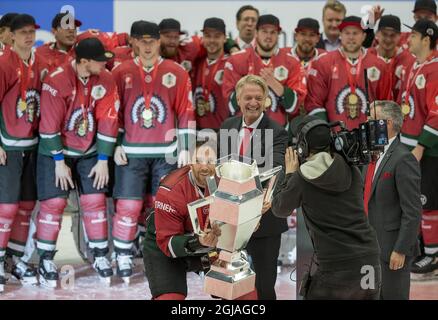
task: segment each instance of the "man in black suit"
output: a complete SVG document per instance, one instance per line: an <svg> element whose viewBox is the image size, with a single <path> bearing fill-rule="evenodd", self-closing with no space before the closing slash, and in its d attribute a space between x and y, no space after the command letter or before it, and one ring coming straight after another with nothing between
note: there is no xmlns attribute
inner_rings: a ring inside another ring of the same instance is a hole
<svg viewBox="0 0 438 320"><path fill-rule="evenodd" d="M375 228L381 250L382 283L381 298L386 300L391 299L409 299L410 283L410 272L412 259L419 254L419 247L417 239L420 226L422 207L420 196L421 173L418 162L412 154L400 141L398 136L403 123L403 116L399 105L391 101L376 101L371 111L371 118L387 120L389 144L385 148L384 152L376 162L371 162L364 171L365 179L364 205L368 215L370 224Z"/></svg>
<svg viewBox="0 0 438 320"><path fill-rule="evenodd" d="M222 125L219 134L219 150L218 155L223 156L230 154L235 154L256 160L260 172L280 165L284 166L284 157L288 138L285 129L267 116L264 112L269 89L261 77L253 75L247 75L240 80L236 86L237 99L242 115L227 119ZM263 215L258 229L251 238L246 248L252 259L256 275L256 286L258 294L258 298L263 300L276 299L274 288L277 276L277 263L281 240L281 234L288 229L286 219L274 217L270 209L270 203L264 203L262 211Z"/></svg>

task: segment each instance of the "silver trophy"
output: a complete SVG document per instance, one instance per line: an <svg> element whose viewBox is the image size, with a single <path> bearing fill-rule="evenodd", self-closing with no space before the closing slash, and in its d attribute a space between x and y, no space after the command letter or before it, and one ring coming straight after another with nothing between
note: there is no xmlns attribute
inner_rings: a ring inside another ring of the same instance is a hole
<svg viewBox="0 0 438 320"><path fill-rule="evenodd" d="M221 230L221 235L218 240L217 249L220 249L218 259L212 263L210 269L205 276L204 291L208 294L230 300L235 299L253 291L255 287L255 272L251 269L244 249L258 225L262 216L261 212L264 200L270 201L277 181L276 177L282 167L278 166L260 175L256 161L239 162L239 156L232 155L219 159L216 168L216 174L220 178L218 186L215 177L211 177L207 180L210 196L188 204L188 209L195 234L202 236L202 230L198 220L197 209L210 204L209 215L210 222L219 225ZM269 180L266 190L262 188L262 182Z"/></svg>

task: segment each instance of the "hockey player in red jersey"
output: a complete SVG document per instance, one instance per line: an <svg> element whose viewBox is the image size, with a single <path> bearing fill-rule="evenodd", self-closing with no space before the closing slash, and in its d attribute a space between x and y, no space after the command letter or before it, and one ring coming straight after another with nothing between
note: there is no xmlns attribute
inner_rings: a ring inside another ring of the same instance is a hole
<svg viewBox="0 0 438 320"><path fill-rule="evenodd" d="M424 19L417 21L413 27L408 43L410 52L416 56L416 61L409 71L404 74L398 100L405 118L401 133L401 142L411 148L414 155L420 163L422 180L422 202L423 206L422 225L422 232L425 255L416 261L412 267L412 272L422 274L430 273L438 270L438 185L437 181L438 171L438 52L435 48L435 44L438 38L438 28L435 23Z"/></svg>
<svg viewBox="0 0 438 320"><path fill-rule="evenodd" d="M105 70L105 64L114 55L105 49L101 42L94 37L79 42L75 48L76 59L62 65L45 78L42 95L41 120L39 129L41 139L38 152L37 174L38 197L41 206L37 218L37 247L40 258L39 268L40 282L49 287L56 287L58 272L53 260L63 212L66 205L69 190L77 187L80 195L80 204L83 214L84 223L90 247L95 259L93 266L100 276L108 282L113 273L109 262L106 257L108 250L105 192L109 177L107 160L113 154L118 128L117 110L120 104L115 84L111 74Z"/></svg>
<svg viewBox="0 0 438 320"><path fill-rule="evenodd" d="M367 122L367 108L365 88L364 69L367 69L367 79L369 86L368 96L370 101L390 99L391 95L391 89L389 75L385 62L362 47L366 35L361 26L361 17L350 16L345 18L339 27L341 31L341 48L323 55L313 63L308 73L308 81L307 85L308 93L305 103L305 109L309 114L318 116L330 121L343 121L349 129L356 128L360 123Z"/></svg>
<svg viewBox="0 0 438 320"><path fill-rule="evenodd" d="M321 36L319 30L319 24L317 20L310 18L304 18L299 20L296 28L295 29L294 38L296 43L295 47L291 49L290 53L294 57L299 61L307 76L307 71L311 68L312 62L316 59L322 54L326 52L325 50L315 47L319 41Z"/></svg>
<svg viewBox="0 0 438 320"><path fill-rule="evenodd" d="M126 61L114 68L113 73L119 92L121 103L119 114L121 131L114 158L116 164L115 173L115 186L113 196L116 200L116 214L113 221L113 230L114 246L117 256L117 274L127 282L132 274L132 248L137 229L137 224L142 208L148 182L151 186L151 195L155 196L161 177L176 168L176 159L180 166L188 162L188 135L194 132L194 111L192 99L192 89L188 73L175 61L160 58L160 36L158 26L154 23L144 21L136 26L132 43L139 48L139 56L132 60Z"/></svg>
<svg viewBox="0 0 438 320"><path fill-rule="evenodd" d="M11 273L24 284L37 284L36 272L20 259L24 253L24 247L28 235L30 218L37 198L34 172L36 164L36 150L38 142L37 132L40 110L40 97L42 81L48 70L47 62L32 49L35 42L36 29L39 28L32 16L24 14L15 16L10 26L12 34L13 44L11 48L0 52L0 292L5 282L3 269L6 252L11 261L12 268Z"/></svg>
<svg viewBox="0 0 438 320"><path fill-rule="evenodd" d="M376 55L385 61L388 67L388 72L390 72L390 77L393 100L397 99L400 89L401 81L401 77L411 66L414 62L415 58L409 51L402 48L403 47L398 47L399 39L400 39L401 25L400 19L396 16L390 15L383 15L380 20L378 30L376 34L376 38L378 41L378 46L368 49L369 53Z"/></svg>
<svg viewBox="0 0 438 320"><path fill-rule="evenodd" d="M214 259L216 253L215 248L222 231L217 224L209 224L209 206L202 207L197 210L201 229L206 233L202 236L192 235L194 231L188 211L187 204L209 195L206 179L215 175L216 147L213 143L207 142L205 143L198 143L190 164L171 173L162 180L156 196L154 213L148 218L146 238L143 249L143 258L150 289L154 300L184 300L187 295L187 289L186 272L206 272L210 266L210 260ZM256 290L239 299L257 299Z"/></svg>
<svg viewBox="0 0 438 320"><path fill-rule="evenodd" d="M97 29L88 29L87 31L80 33L77 37L77 43L87 38L96 38L100 40L104 46L106 50L110 50L111 51L118 47L127 45L129 36L127 33L108 32L104 32Z"/></svg>
<svg viewBox="0 0 438 320"><path fill-rule="evenodd" d="M224 65L228 58L224 53L224 45L226 38L225 24L223 20L218 18L210 18L204 21L202 43L207 52L207 57L203 59L199 60L195 68L195 81L193 85L194 91L194 102L196 109L196 120L198 129L211 129L218 130L223 121L229 116L229 110L226 102L222 94L222 87L224 69Z"/></svg>
<svg viewBox="0 0 438 320"><path fill-rule="evenodd" d="M48 60L50 67L50 71L52 71L65 62L74 58L74 52L73 47L76 42L77 32L77 28L83 24L80 21L75 19L70 13L59 13L52 19L52 32L56 41L47 43L37 48L36 51Z"/></svg>
<svg viewBox="0 0 438 320"><path fill-rule="evenodd" d="M280 50L278 47L278 37L281 30L278 18L272 15L263 15L258 18L256 37L256 48L249 48L238 52L232 55L226 64L224 73L223 90L224 97L228 102L230 111L233 115L239 111L234 89L237 82L244 76L248 74L260 75L265 80L269 87L269 96L267 100L267 113L269 117L276 121L281 125L286 125L288 117L292 117L298 114L300 102L304 100L306 92L304 75L301 71L301 67L298 61L286 50Z"/></svg>

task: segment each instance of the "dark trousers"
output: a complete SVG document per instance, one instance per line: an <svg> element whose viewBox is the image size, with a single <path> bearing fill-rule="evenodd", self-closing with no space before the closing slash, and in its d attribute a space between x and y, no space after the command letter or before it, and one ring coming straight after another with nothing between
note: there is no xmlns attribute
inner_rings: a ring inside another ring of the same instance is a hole
<svg viewBox="0 0 438 320"><path fill-rule="evenodd" d="M410 274L412 259L411 257L406 257L405 263L403 268L398 270L390 270L388 262L381 261L382 273L382 281L381 300L409 300L410 286Z"/></svg>
<svg viewBox="0 0 438 320"><path fill-rule="evenodd" d="M278 259L281 241L281 234L273 236L260 238L251 238L246 248L252 259L252 261L256 275L256 287L259 300L276 300L275 286L277 275L277 261Z"/></svg>
<svg viewBox="0 0 438 320"><path fill-rule="evenodd" d="M310 284L308 284L309 288L305 297L306 300L379 300L381 283L381 269L380 265L374 265L374 288L362 288L364 275L360 273L360 268L351 268L339 270L326 270L322 271L318 269L315 274L311 276Z"/></svg>

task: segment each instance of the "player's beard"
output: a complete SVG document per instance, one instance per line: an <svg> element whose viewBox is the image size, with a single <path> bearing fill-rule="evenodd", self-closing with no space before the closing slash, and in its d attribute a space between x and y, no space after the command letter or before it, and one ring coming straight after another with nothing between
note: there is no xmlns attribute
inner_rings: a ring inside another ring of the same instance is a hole
<svg viewBox="0 0 438 320"><path fill-rule="evenodd" d="M171 58L175 56L176 56L178 47L174 47L170 48L170 49L163 45L162 44L160 48L161 51L161 55L165 58Z"/></svg>
<svg viewBox="0 0 438 320"><path fill-rule="evenodd" d="M312 53L314 49L311 44L305 43L302 45L298 45L300 51L305 54L308 55Z"/></svg>
<svg viewBox="0 0 438 320"><path fill-rule="evenodd" d="M345 45L343 49L344 49L345 52L350 53L356 53L360 51L361 47L360 43L359 45Z"/></svg>
<svg viewBox="0 0 438 320"><path fill-rule="evenodd" d="M273 43L272 45L264 45L259 41L257 41L258 46L264 51L267 52L271 51L276 47L277 43Z"/></svg>

